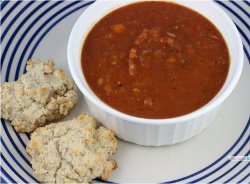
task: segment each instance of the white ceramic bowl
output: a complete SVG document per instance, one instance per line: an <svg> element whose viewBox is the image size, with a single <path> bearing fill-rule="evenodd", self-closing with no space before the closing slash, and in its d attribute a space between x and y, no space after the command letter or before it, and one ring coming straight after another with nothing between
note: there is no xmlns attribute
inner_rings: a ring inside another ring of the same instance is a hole
<svg viewBox="0 0 250 184"><path fill-rule="evenodd" d="M81 50L85 39L92 27L103 17L115 9L137 1L130 0L122 1L124 0L114 1L99 0L93 4L79 17L72 30L69 40L67 54L69 67L74 80L81 91L84 95L88 106L92 114L103 124L114 131L119 138L131 142L141 145L152 146L169 145L184 141L198 134L212 122L216 115L222 103L229 95L231 93L240 77L243 65L243 48L240 36L234 24L227 14L213 2L209 1L173 1L177 3L192 9L198 12L209 19L217 28L222 34L227 44L229 50L231 62L229 72L225 83L219 93L207 104L201 108L189 114L175 118L165 119L147 119L134 117L120 112L103 103L90 89L85 80L81 67Z"/></svg>

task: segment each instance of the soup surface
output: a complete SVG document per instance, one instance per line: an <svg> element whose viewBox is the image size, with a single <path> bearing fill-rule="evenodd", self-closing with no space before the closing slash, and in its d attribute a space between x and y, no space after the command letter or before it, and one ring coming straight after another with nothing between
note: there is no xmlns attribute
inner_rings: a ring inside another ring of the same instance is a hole
<svg viewBox="0 0 250 184"><path fill-rule="evenodd" d="M87 82L94 93L104 102L115 109L127 114L138 117L159 119L175 117L192 112L203 106L207 103L216 95L223 85L227 76L229 68L229 53L223 37L213 24L204 17L190 9L173 3L159 2L140 2L123 7L112 12L100 20L92 29L89 33L82 48L82 69Z"/></svg>

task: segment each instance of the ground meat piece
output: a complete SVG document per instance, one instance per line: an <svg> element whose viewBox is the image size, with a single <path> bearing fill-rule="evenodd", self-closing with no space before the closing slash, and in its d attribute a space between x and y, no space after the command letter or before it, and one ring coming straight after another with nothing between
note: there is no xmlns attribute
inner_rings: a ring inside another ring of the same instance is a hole
<svg viewBox="0 0 250 184"><path fill-rule="evenodd" d="M121 24L119 24L111 26L111 30L115 33L121 33L125 32L125 25Z"/></svg>
<svg viewBox="0 0 250 184"><path fill-rule="evenodd" d="M133 48L130 50L129 57L129 73L131 76L135 76L136 74L136 66L135 62L138 56L137 55L137 50Z"/></svg>
<svg viewBox="0 0 250 184"><path fill-rule="evenodd" d="M175 34L168 32L167 31L167 35L173 38L177 37L176 36Z"/></svg>
<svg viewBox="0 0 250 184"><path fill-rule="evenodd" d="M159 39L160 35L160 28L158 27L154 27L156 28L148 29L143 29L142 33L141 33L135 41L134 44L137 45L142 45L143 43L147 41L148 42L153 40L154 41L159 41L160 37Z"/></svg>
<svg viewBox="0 0 250 184"><path fill-rule="evenodd" d="M169 57L168 59L167 57L167 63L171 63L169 64L174 63L176 62L176 59L173 57Z"/></svg>
<svg viewBox="0 0 250 184"><path fill-rule="evenodd" d="M136 88L133 89L133 94L135 95L139 95L141 91L140 89Z"/></svg>
<svg viewBox="0 0 250 184"><path fill-rule="evenodd" d="M151 98L146 98L144 101L144 105L148 107L152 107L153 106L153 102Z"/></svg>
<svg viewBox="0 0 250 184"><path fill-rule="evenodd" d="M154 52L154 56L158 58L160 58L166 54L161 50L157 50Z"/></svg>
<svg viewBox="0 0 250 184"><path fill-rule="evenodd" d="M176 41L172 38L166 38L166 41L169 46L173 46L174 45L174 41Z"/></svg>
<svg viewBox="0 0 250 184"><path fill-rule="evenodd" d="M97 82L99 87L100 86L102 85L104 81L103 78L98 78Z"/></svg>

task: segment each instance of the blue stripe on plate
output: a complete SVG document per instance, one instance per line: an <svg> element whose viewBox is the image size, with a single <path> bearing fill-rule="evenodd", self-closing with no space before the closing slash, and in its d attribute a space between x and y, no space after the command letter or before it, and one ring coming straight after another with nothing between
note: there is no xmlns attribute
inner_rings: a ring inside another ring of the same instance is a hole
<svg viewBox="0 0 250 184"><path fill-rule="evenodd" d="M250 18L250 14L244 9L236 3L233 1L229 1L239 9L246 15Z"/></svg>
<svg viewBox="0 0 250 184"><path fill-rule="evenodd" d="M249 39L245 34L240 27L241 26L239 26L235 23L236 26L238 30L243 37L246 41L248 43L248 47L250 44L250 40ZM222 2L216 1L216 2L229 11L235 16L236 14L234 11L224 4ZM250 28L247 29L250 31ZM236 18L238 18L237 15Z"/></svg>
<svg viewBox="0 0 250 184"><path fill-rule="evenodd" d="M63 2L64 1L59 1L55 3L42 12L39 16L37 16L23 33L15 45L14 51L12 52L10 60L12 62L16 53L16 52L24 38L28 35L28 33L37 22L45 15L54 8ZM50 1L44 1L38 8L37 6L38 10L40 8L49 2ZM23 62L19 62L16 70L19 71L20 69L21 63ZM16 72L15 76L15 80L19 79L18 78L18 73L20 72ZM29 16L28 18L28 16L24 19L28 19L31 17ZM37 32L42 31L38 29ZM35 35L33 34L32 34L33 36Z"/></svg>
<svg viewBox="0 0 250 184"><path fill-rule="evenodd" d="M29 7L36 1L32 1L30 2L26 5L26 6L22 8L22 11L21 9L17 15L16 13L16 15L11 21L8 25L6 29L4 31L1 36L1 40L2 40L4 39L6 35L8 30L12 27L17 19L20 18L20 17L28 8ZM3 58L5 58L5 52L3 52ZM18 0L17 4L19 2ZM7 43L6 47L8 45ZM17 33L16 31L15 33Z"/></svg>
<svg viewBox="0 0 250 184"><path fill-rule="evenodd" d="M0 135L1 141L1 142L3 146L8 153L16 164L31 178L35 181L38 182L36 179L37 178L35 178L25 169L24 168L16 159L12 154L6 145L4 141L3 141L1 136Z"/></svg>
<svg viewBox="0 0 250 184"><path fill-rule="evenodd" d="M6 0L7 1L2 1L0 5L1 9L2 10L3 10L5 6L10 2Z"/></svg>
<svg viewBox="0 0 250 184"><path fill-rule="evenodd" d="M236 13L230 8L225 4L220 1L215 0L217 1L216 2L225 8L230 12L236 17L245 25L248 30L250 30L250 27L248 23L240 16Z"/></svg>
<svg viewBox="0 0 250 184"><path fill-rule="evenodd" d="M5 176L9 179L11 183L16 183L10 175L4 170L2 166L0 166L0 169L1 171L4 175Z"/></svg>
<svg viewBox="0 0 250 184"><path fill-rule="evenodd" d="M231 177L227 180L226 179L225 183L229 183L230 181L236 177L242 172L250 166L250 162L248 162L241 170L236 173Z"/></svg>
<svg viewBox="0 0 250 184"><path fill-rule="evenodd" d="M249 0L243 0L243 2L249 6L250 6Z"/></svg>
<svg viewBox="0 0 250 184"><path fill-rule="evenodd" d="M12 13L15 9L21 2L22 1L19 1L15 3L6 13L2 18L1 20L1 24L0 25L1 25L5 22L6 18L11 14L9 13ZM1 36L0 38L1 40Z"/></svg>
<svg viewBox="0 0 250 184"><path fill-rule="evenodd" d="M13 168L11 164L9 164L9 163L2 154L1 152L0 154L1 158L4 163L8 166L10 170L14 172L16 175L17 176L18 176L23 182L28 183L17 171Z"/></svg>
<svg viewBox="0 0 250 184"><path fill-rule="evenodd" d="M100 179L98 178L97 178L93 180L103 183L115 183L110 181Z"/></svg>
<svg viewBox="0 0 250 184"><path fill-rule="evenodd" d="M247 179L248 179L248 183L250 180L250 172L240 180L236 183L241 183Z"/></svg>
<svg viewBox="0 0 250 184"><path fill-rule="evenodd" d="M80 2L81 1L77 1L75 2L74 2L66 6L58 11L50 17L37 29L29 40L22 52L21 56L18 62L18 72L19 72L21 64L22 64L25 54L26 54L29 47L36 36L40 33L42 32L40 31L58 15L69 8ZM32 58L29 55L28 59ZM26 69L25 68L23 73L25 73ZM17 76L16 74L15 78Z"/></svg>
<svg viewBox="0 0 250 184"><path fill-rule="evenodd" d="M250 48L249 48L250 46L250 41L249 39L238 25L235 23L236 26L242 37L244 38L248 45L247 46L249 50ZM216 2L226 9L230 11L232 13L233 11L233 15L237 14L231 9L227 6L222 6L225 5L221 3L223 2L214 1ZM243 48L245 52L249 62L250 64L250 55L244 45L243 44Z"/></svg>
<svg viewBox="0 0 250 184"><path fill-rule="evenodd" d="M24 161L29 165L30 165L29 161L28 161L21 151L20 151L18 147L15 143L10 134L7 128L6 123L2 120L4 119L1 119L2 125L7 136L9 141L11 142L11 144L21 157L21 159L22 157ZM14 132L14 129L13 130Z"/></svg>
<svg viewBox="0 0 250 184"><path fill-rule="evenodd" d="M196 183L204 179L205 178L206 178L211 175L218 171L230 162L230 160L228 160L225 162L220 166L215 169L211 172L199 178L192 181L191 183ZM242 149L246 146L250 139L250 134L243 144L233 155L238 155Z"/></svg>
<svg viewBox="0 0 250 184"><path fill-rule="evenodd" d="M4 178L0 176L0 183L2 184L6 184L7 182L3 179Z"/></svg>
<svg viewBox="0 0 250 184"><path fill-rule="evenodd" d="M20 17L23 12L25 12L25 10L27 10L29 6L30 6L36 1L32 1L23 8L22 9L12 20L8 25L6 29L4 31L2 35L0 40L2 41L4 38L7 32L17 19L18 18ZM14 38L17 33L16 29L15 32L14 33L12 36L8 41L6 47L5 47L1 57L1 67L3 64L3 62L6 56L7 50L8 50L10 45ZM17 29L20 29L19 26Z"/></svg>
<svg viewBox="0 0 250 184"><path fill-rule="evenodd" d="M245 47L244 45L243 47L244 51L249 62L250 64L250 56Z"/></svg>
<svg viewBox="0 0 250 184"><path fill-rule="evenodd" d="M47 2L46 1L40 4L29 13L25 19L20 23L11 36L11 37L7 44L3 53L3 61L4 63L5 56L8 50L11 43L21 28L22 28L29 18L33 16L40 8L44 6ZM10 59L7 66L7 72L6 76L9 76L10 69L12 64L12 60L14 59ZM8 81L8 77L6 77L5 80ZM9 31L7 28L5 31Z"/></svg>
<svg viewBox="0 0 250 184"><path fill-rule="evenodd" d="M249 48L250 41L246 35L238 25L236 25L236 26L238 30L245 40L247 43Z"/></svg>
<svg viewBox="0 0 250 184"><path fill-rule="evenodd" d="M217 181L229 173L241 164L241 162L237 162L234 166L229 169L224 173L220 175L220 176L209 182L209 183L213 183ZM250 152L250 149L249 151L243 156L248 156Z"/></svg>
<svg viewBox="0 0 250 184"><path fill-rule="evenodd" d="M84 7L93 3L94 2L89 2L85 4L80 6L69 12L60 18L54 23L44 32L36 43L31 52L28 58L31 58L34 53L34 52L41 41L48 32L57 24L66 17L78 10Z"/></svg>
<svg viewBox="0 0 250 184"><path fill-rule="evenodd" d="M250 117L249 120L240 136L239 137L230 149L225 153L218 159L214 162L208 166L201 170L190 175L177 179L165 182L168 183L174 183L182 181L188 179L197 175L207 170L215 165L228 155L237 145L241 140L244 135L247 131L250 126Z"/></svg>

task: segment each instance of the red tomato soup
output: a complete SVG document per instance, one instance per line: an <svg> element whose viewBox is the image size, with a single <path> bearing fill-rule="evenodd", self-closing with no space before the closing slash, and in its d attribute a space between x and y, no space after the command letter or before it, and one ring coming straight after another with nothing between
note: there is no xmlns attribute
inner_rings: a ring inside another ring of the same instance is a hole
<svg viewBox="0 0 250 184"><path fill-rule="evenodd" d="M226 79L228 72L230 63L229 53L223 37L213 24L203 16L192 10L177 4L157 1L159 2L143 2L131 4L116 10L107 15L98 22L90 31L83 45L81 60L83 73L88 84L94 93L104 102L108 105L119 111L132 116L152 119L171 118L187 114L196 110L208 103L219 91L222 87Z"/></svg>

